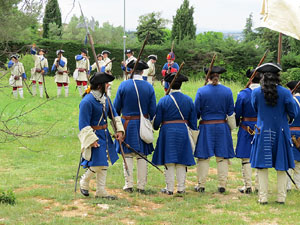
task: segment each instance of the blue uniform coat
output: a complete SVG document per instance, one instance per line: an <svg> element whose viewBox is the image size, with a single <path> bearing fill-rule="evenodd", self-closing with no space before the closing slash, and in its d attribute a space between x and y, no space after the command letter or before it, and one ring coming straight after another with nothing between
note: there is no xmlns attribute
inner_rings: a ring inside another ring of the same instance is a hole
<svg viewBox="0 0 300 225"><path fill-rule="evenodd" d="M220 84L215 86L211 84L205 86L198 89L195 100L195 107L198 119L201 117L202 120L225 120L227 115L230 116L234 113L234 106L232 93L230 89ZM194 155L195 157L200 158L206 159L213 156L226 158L226 159L234 157L234 153L231 132L229 127L227 123L223 123L221 124L200 124L199 126L200 132L197 143Z"/></svg>
<svg viewBox="0 0 300 225"><path fill-rule="evenodd" d="M253 131L254 129L254 125L257 123L253 121L240 121L241 117L245 118L246 117L257 117L257 114L253 108L251 104L251 97L252 89L248 88L247 88L243 90L238 94L236 102L235 107L236 118L237 124L241 124L247 127L248 125ZM250 158L251 147L251 143L253 138L253 135L251 135L241 127L240 126L238 133L236 151L236 157L239 158Z"/></svg>
<svg viewBox="0 0 300 225"><path fill-rule="evenodd" d="M188 166L195 165L193 154L191 146L189 139L188 132L185 124L181 123L177 123L175 124L165 124L161 126L153 157L152 162L157 165L164 165L169 163L182 164ZM168 95L160 99L156 109L156 114L153 126L157 131L163 121L182 120L182 118L174 102L169 95ZM197 128L197 120L196 113L192 99L188 96L184 94L179 92L172 93L183 115L184 119L188 121L188 126L194 130L198 129Z"/></svg>
<svg viewBox="0 0 300 225"><path fill-rule="evenodd" d="M300 150L296 148L296 147L294 144L292 148L294 156L294 160L299 161L300 161ZM291 125L289 126L292 127L300 127L300 114L299 112L297 116ZM291 131L291 135L293 136L294 134L298 140L298 137L300 137L300 131ZM298 101L300 101L300 96L297 96Z"/></svg>
<svg viewBox="0 0 300 225"><path fill-rule="evenodd" d="M114 144L109 133L108 129L104 130L96 130L95 134L99 137L98 143L100 146L96 148L92 147L92 153L90 161L83 159L82 165L85 167L98 166L108 166L108 159L106 150L108 149L108 153L112 164L113 164L117 161L118 157L117 153L116 153ZM79 105L80 109L79 114L79 128L80 130L87 126L97 126L103 112L103 105L95 99L92 94L87 94L82 100ZM108 115L111 119L111 113L110 113L107 100L106 101L106 108L105 115ZM103 117L99 125L107 124L107 120ZM114 116L117 116L117 114L113 107Z"/></svg>
<svg viewBox="0 0 300 225"><path fill-rule="evenodd" d="M270 168L274 167L276 170L285 171L290 168L294 168L294 159L291 147L292 144L287 115L292 119L296 117L298 113L298 107L289 90L286 89L279 85L277 85L278 98L276 106L267 105L264 96L263 92L260 87L252 91L251 102L255 111L258 113L257 127L261 130L255 134L253 141L250 158L251 166L254 168Z"/></svg>
<svg viewBox="0 0 300 225"><path fill-rule="evenodd" d="M138 103L137 94L132 79L120 83L114 102L114 106L116 111L119 115L130 116L139 116L140 114ZM135 80L139 94L142 111L144 115L149 115L150 120L152 120L155 114L156 106L156 99L154 89L152 85L146 81L142 80ZM154 149L152 144L147 144L141 140L139 133L140 125L140 120L130 120L127 127L125 131L126 134L125 141L128 144L133 148L144 155L148 155L152 153ZM127 148L123 144L124 153L131 153L132 151ZM120 153L120 148L119 143L116 142L117 153ZM126 120L122 119L123 125Z"/></svg>

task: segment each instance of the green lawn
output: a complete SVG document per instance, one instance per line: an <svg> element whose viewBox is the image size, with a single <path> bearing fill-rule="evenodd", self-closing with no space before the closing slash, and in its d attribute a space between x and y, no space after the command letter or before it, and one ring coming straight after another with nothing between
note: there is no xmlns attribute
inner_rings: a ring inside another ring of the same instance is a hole
<svg viewBox="0 0 300 225"><path fill-rule="evenodd" d="M94 198L95 190L95 181L91 182L91 197L85 198L78 192L74 196L74 180L79 160L80 146L77 136L78 132L78 115L80 98L73 79L71 80L69 97L56 98L56 87L52 77L46 77L47 89L52 100L22 118L19 118L8 123L11 128L24 132L48 133L31 139L22 138L18 141L9 139L0 144L0 191L11 189L15 193L17 200L15 206L0 204L0 224L299 224L300 196L299 191L294 190L288 194L286 205L275 205L276 195L276 182L275 171L271 170L269 187L270 191L269 205L262 206L257 203L257 198L256 194L242 195L236 189L242 185L240 160L236 159L231 160L227 192L223 194L217 194L217 185L216 164L213 158L210 163L210 170L205 194L200 194L193 191L196 181L196 167L190 167L187 176L187 193L183 196L168 196L158 193L165 186L163 174L149 166L147 195L142 195L135 193L129 194L122 191L124 180L121 159L113 166L108 169L107 186L108 192L118 196L118 200L112 201ZM0 102L1 120L5 119L37 106L46 100L38 97L33 97L24 89L25 99L14 100L10 88L0 89ZM198 87L203 86L203 81L183 84L182 91L194 99ZM231 87L235 98L242 86L229 82L225 84ZM163 89L158 81L155 85L157 100L164 95ZM113 97L114 95L121 80L115 80L113 84ZM235 145L237 132L236 129L233 133L233 139ZM1 135L0 143L4 141ZM154 134L157 138L158 131ZM1 123L0 129L4 128ZM2 82L6 84L6 80Z"/></svg>

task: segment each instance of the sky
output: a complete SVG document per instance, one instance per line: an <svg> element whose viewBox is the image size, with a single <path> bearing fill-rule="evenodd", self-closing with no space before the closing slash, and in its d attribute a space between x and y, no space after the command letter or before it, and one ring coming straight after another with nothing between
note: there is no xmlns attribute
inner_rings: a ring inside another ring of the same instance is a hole
<svg viewBox="0 0 300 225"><path fill-rule="evenodd" d="M254 27L259 26L260 12L263 0L190 0L190 5L194 7L194 22L197 27L197 32L208 31L242 31L246 23L246 18L249 17L250 13L253 13L253 17ZM153 12L162 12L161 17L172 21L172 17L176 15L176 11L180 6L184 0L125 0L125 24L126 30L135 31L138 24L139 16ZM104 22L108 22L115 26L123 26L124 22L124 0L80 0L83 12L90 20L92 16L101 24ZM73 2L75 0L58 0L62 14L62 21L68 23L72 16L73 15L80 16L80 11L78 3L78 0L76 0L75 6L70 15L66 16L72 8ZM171 28L173 22L170 22L167 27Z"/></svg>

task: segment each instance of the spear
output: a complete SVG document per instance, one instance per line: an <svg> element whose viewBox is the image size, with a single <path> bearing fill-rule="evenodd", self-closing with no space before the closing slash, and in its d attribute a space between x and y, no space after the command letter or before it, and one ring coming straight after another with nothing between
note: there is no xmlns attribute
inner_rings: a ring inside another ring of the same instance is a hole
<svg viewBox="0 0 300 225"><path fill-rule="evenodd" d="M245 87L246 88L248 88L252 82L252 81L256 75L257 71L257 69L264 61L269 51L268 49L267 49L264 54L260 61L255 70L251 76L248 82Z"/></svg>

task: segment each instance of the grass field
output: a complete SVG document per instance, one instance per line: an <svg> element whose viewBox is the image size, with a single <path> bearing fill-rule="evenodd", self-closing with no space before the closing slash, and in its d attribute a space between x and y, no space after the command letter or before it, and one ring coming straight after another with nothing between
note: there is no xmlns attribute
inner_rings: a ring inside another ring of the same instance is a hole
<svg viewBox="0 0 300 225"><path fill-rule="evenodd" d="M183 196L165 196L158 191L165 186L164 176L155 169L149 166L148 184L146 188L146 195L142 195L135 192L131 194L122 192L124 181L121 159L108 169L107 186L108 192L118 196L118 200L112 201L94 198L95 190L94 178L91 183L92 196L85 198L78 191L75 199L74 190L74 180L79 160L80 146L77 136L78 132L78 117L80 98L72 78L70 86L70 97L56 98L56 88L53 78L47 77L47 89L51 100L24 117L9 122L10 127L25 132L49 132L44 135L30 139L21 138L17 141L8 140L0 145L0 191L12 190L15 194L17 201L15 205L0 204L0 224L233 224L299 224L300 191L294 190L288 194L286 205L275 204L276 196L276 186L275 171L271 170L269 186L270 195L269 204L264 206L257 204L257 194L243 195L236 189L242 185L240 160L236 159L231 160L227 190L225 194L217 194L217 185L216 164L214 158L210 162L210 169L205 194L194 193L193 188L196 184L196 167L190 167L187 176L187 193ZM1 121L12 116L35 107L46 100L38 97L32 97L24 88L25 100L13 99L10 88L0 89L0 99ZM203 85L203 81L186 83L182 86L183 91L194 99L197 89ZM231 87L235 98L242 86L232 83L226 83L227 86ZM157 100L165 94L159 82L155 84ZM113 84L113 97L120 81L116 80ZM234 146L236 142L237 129L233 132ZM154 134L157 138L158 131Z"/></svg>

